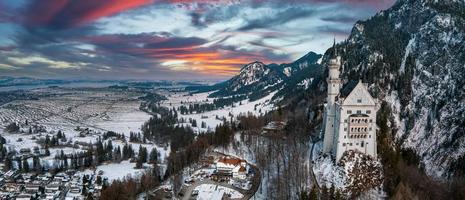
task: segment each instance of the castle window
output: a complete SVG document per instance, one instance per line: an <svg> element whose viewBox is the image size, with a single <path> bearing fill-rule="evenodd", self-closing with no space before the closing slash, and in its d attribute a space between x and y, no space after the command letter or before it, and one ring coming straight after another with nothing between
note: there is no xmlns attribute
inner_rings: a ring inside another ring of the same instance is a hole
<svg viewBox="0 0 465 200"><path fill-rule="evenodd" d="M369 130L370 131L373 129L370 127Z"/></svg>
<svg viewBox="0 0 465 200"><path fill-rule="evenodd" d="M369 135L369 138L371 138L371 135Z"/></svg>
<svg viewBox="0 0 465 200"><path fill-rule="evenodd" d="M368 120L371 122L369 123L372 123L372 119Z"/></svg>
<svg viewBox="0 0 465 200"><path fill-rule="evenodd" d="M356 146L358 146L358 143L356 143Z"/></svg>
<svg viewBox="0 0 465 200"><path fill-rule="evenodd" d="M342 146L346 146L346 143L343 143Z"/></svg>
<svg viewBox="0 0 465 200"><path fill-rule="evenodd" d="M371 114L371 110L366 110L366 114Z"/></svg>
<svg viewBox="0 0 465 200"><path fill-rule="evenodd" d="M353 111L349 110L348 109L347 114L352 114L352 112Z"/></svg>
<svg viewBox="0 0 465 200"><path fill-rule="evenodd" d="M357 99L357 103L362 103L362 99Z"/></svg>
<svg viewBox="0 0 465 200"><path fill-rule="evenodd" d="M344 122L347 123L347 119L345 119Z"/></svg>
<svg viewBox="0 0 465 200"><path fill-rule="evenodd" d="M346 139L346 136L344 136L344 139Z"/></svg>
<svg viewBox="0 0 465 200"><path fill-rule="evenodd" d="M362 147L364 147L364 143L362 141L361 146Z"/></svg>
<svg viewBox="0 0 465 200"><path fill-rule="evenodd" d="M361 114L361 110L357 110L357 114Z"/></svg>
<svg viewBox="0 0 465 200"><path fill-rule="evenodd" d="M352 146L352 143L350 143L350 146Z"/></svg>
<svg viewBox="0 0 465 200"><path fill-rule="evenodd" d="M344 128L344 131L347 131L347 128Z"/></svg>

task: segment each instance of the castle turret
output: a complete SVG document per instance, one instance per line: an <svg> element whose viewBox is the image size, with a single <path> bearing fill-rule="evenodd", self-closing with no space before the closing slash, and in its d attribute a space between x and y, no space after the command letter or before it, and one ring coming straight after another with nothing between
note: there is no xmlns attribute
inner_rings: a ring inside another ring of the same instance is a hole
<svg viewBox="0 0 465 200"><path fill-rule="evenodd" d="M337 54L335 46L333 48L334 52L333 59L332 57L328 64L329 74L327 80L328 87L327 90L328 94L326 108L325 113L326 111L324 139L323 153L330 153L332 149L335 131L336 108L335 104L336 102L336 98L340 91L341 85L341 81L339 77L340 73L339 69L341 65L341 58Z"/></svg>

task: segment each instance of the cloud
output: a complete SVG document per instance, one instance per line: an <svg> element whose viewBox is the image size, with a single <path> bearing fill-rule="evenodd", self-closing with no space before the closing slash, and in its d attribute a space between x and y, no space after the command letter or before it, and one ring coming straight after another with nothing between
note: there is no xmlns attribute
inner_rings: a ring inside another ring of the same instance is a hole
<svg viewBox="0 0 465 200"><path fill-rule="evenodd" d="M344 23L348 24L352 24L361 18L359 17L361 16L350 16L346 14L338 14L330 16L325 16L321 18L324 21L331 22Z"/></svg>
<svg viewBox="0 0 465 200"><path fill-rule="evenodd" d="M0 63L0 69L7 70L12 70L17 69L19 68L6 64L4 64Z"/></svg>
<svg viewBox="0 0 465 200"><path fill-rule="evenodd" d="M24 20L26 25L31 26L45 26L52 29L62 29L89 23L103 17L109 16L131 9L152 3L152 0L107 0L103 1L87 0L33 0L24 12L25 16Z"/></svg>
<svg viewBox="0 0 465 200"><path fill-rule="evenodd" d="M304 18L310 16L314 13L314 11L307 9L299 7L291 7L272 15L265 17L248 21L247 24L237 29L237 30L241 31L254 30L252 29L267 28L273 26L284 24L291 21L301 18Z"/></svg>

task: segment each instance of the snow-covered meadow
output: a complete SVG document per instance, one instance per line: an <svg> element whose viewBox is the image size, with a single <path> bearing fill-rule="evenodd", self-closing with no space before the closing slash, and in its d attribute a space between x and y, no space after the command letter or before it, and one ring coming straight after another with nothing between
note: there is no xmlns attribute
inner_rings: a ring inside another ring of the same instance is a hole
<svg viewBox="0 0 465 200"><path fill-rule="evenodd" d="M241 115L246 115L250 113L257 116L263 115L275 108L271 99L277 92L273 92L268 95L260 99L253 101L248 100L248 99L237 102L232 106L227 106L221 109L201 113L185 114L181 114L177 117L186 121L183 125L189 125L190 127L189 119L197 120L198 127L192 127L195 132L205 132L210 130L214 130L215 127L223 122L223 119L229 120ZM215 98L208 97L211 92L191 94L184 92L166 92L159 92L168 98L168 100L162 101L161 105L170 108L175 108L177 109L181 106L187 106L191 104L201 104L212 103ZM206 122L206 128L201 128L200 125L202 122Z"/></svg>

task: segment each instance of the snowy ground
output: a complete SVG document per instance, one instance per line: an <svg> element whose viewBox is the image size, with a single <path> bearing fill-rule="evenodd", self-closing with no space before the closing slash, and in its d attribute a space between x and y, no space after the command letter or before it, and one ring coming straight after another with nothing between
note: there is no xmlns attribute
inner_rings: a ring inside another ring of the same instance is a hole
<svg viewBox="0 0 465 200"><path fill-rule="evenodd" d="M197 121L198 127L193 127L194 131L199 132L205 132L210 130L214 130L215 127L223 122L223 118L230 120L232 116L234 118L241 115L246 115L250 113L257 116L263 115L269 111L273 110L274 106L271 101L271 99L276 92L274 92L262 98L255 101L244 100L240 102L235 103L234 106L228 106L222 109L202 113L179 115L179 119L184 118L187 122L191 119L195 119ZM170 108L177 108L183 105L186 106L197 103L198 104L212 103L214 99L207 96L212 93L200 93L189 95L189 93L183 92L177 92L175 93L171 92L169 93L160 93L165 95L169 99L162 102L162 106ZM200 126L202 122L205 122L207 126L206 128L201 128ZM191 125L188 123L186 123L183 125Z"/></svg>
<svg viewBox="0 0 465 200"><path fill-rule="evenodd" d="M125 161L120 162L122 163L111 163L105 164L98 166L95 170L95 172L103 171L103 176L109 178L107 179L111 182L114 180L120 179L121 180L127 176L136 177L140 176L149 166L145 164L143 169L135 169L135 163L131 163L127 160ZM88 169L82 172L79 172L80 176L85 174L90 175L94 174L94 170L90 169Z"/></svg>
<svg viewBox="0 0 465 200"><path fill-rule="evenodd" d="M239 199L243 197L243 195L239 192L235 190L221 186L210 184L203 184L201 185L196 187L195 190L199 191L198 195L197 200L221 200L223 196L223 194L230 197L230 199Z"/></svg>

